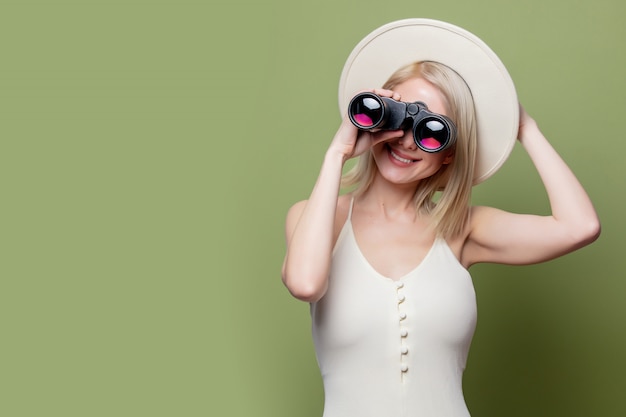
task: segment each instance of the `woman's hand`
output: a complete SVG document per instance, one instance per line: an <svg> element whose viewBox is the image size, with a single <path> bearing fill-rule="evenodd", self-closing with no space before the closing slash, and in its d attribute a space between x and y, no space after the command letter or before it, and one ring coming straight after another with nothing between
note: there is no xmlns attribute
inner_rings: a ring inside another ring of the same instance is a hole
<svg viewBox="0 0 626 417"><path fill-rule="evenodd" d="M405 134L402 130L369 132L360 130L352 124L347 115L346 115L333 139L328 151L334 153L339 154L344 162L352 158L359 156L378 143L401 137ZM382 97L389 97L395 100L400 100L400 94L390 90L380 89L369 90Z"/></svg>

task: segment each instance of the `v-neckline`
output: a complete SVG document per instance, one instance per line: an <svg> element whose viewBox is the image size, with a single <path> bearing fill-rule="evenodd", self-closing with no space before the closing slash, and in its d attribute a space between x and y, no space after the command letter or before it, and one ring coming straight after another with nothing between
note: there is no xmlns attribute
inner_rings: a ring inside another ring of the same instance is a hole
<svg viewBox="0 0 626 417"><path fill-rule="evenodd" d="M361 249L355 235L352 223L352 219L348 217L347 222L352 241L360 257L366 266L378 277L386 281L393 282L403 282L407 280L412 276L427 262L438 243L440 239L436 237L425 255L417 265L409 270L407 273L398 278L392 278L385 275L378 271L369 261Z"/></svg>

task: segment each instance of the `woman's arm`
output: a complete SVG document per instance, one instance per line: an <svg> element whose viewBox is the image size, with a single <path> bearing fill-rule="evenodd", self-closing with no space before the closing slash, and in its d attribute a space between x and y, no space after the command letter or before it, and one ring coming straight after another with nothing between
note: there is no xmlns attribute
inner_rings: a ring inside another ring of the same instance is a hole
<svg viewBox="0 0 626 417"><path fill-rule="evenodd" d="M471 230L462 253L463 263L468 266L478 262L490 262L510 264L530 264L550 260L580 248L596 240L600 233L600 223L595 210L587 194L573 173L549 143L539 129L535 121L520 106L520 126L518 139L529 155L539 174L547 192L551 209L551 215L545 216L515 214L488 207L473 207L470 226Z"/></svg>
<svg viewBox="0 0 626 417"><path fill-rule="evenodd" d="M303 301L314 302L320 299L326 291L332 251L334 244L334 227L342 168L344 163L340 155L328 151L325 157L319 176L309 199L295 204L288 212L285 229L287 245L287 250L282 269L282 278L284 283L293 296Z"/></svg>
<svg viewBox="0 0 626 417"><path fill-rule="evenodd" d="M387 131L376 133L360 132L345 116L327 151L317 181L308 200L297 203L289 210L286 221L286 234L287 250L282 269L282 280L293 296L303 301L314 302L320 299L326 292L333 248L336 240L335 225L336 213L343 165L348 159L360 155L376 143L403 135L402 131ZM400 99L399 94L386 90L373 90L377 94Z"/></svg>

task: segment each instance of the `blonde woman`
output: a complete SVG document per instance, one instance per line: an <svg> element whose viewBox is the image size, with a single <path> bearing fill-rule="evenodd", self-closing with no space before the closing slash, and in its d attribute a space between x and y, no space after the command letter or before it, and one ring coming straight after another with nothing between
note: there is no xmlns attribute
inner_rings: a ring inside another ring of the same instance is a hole
<svg viewBox="0 0 626 417"><path fill-rule="evenodd" d="M418 147L412 129L361 131L346 116L329 146L316 183L308 200L296 203L288 212L286 223L287 250L282 271L283 282L293 296L311 304L313 337L325 391L324 417L444 416L465 417L469 415L462 393L462 376L476 321L476 299L468 268L477 263L531 264L546 261L568 253L594 241L601 230L595 210L581 184L539 130L534 120L519 106L507 72L486 46L472 35L447 23L418 19L392 23L372 33L355 49L344 70L342 86L352 97L369 80L374 88L381 76L362 56L371 56L393 65L398 54L406 62L386 77L381 87L366 90L403 103L424 103L429 112L447 117L456 125L455 145L438 152L428 152ZM551 214L546 216L514 214L491 207L470 207L471 187L495 172L509 153L516 138L534 162L550 200ZM468 38L475 50L472 60L456 56L467 51ZM359 157L354 168L342 177L345 161ZM430 39L428 48L419 48L422 39ZM501 132L517 133L509 139ZM352 86L350 77L360 79ZM341 195L341 188L351 190Z"/></svg>

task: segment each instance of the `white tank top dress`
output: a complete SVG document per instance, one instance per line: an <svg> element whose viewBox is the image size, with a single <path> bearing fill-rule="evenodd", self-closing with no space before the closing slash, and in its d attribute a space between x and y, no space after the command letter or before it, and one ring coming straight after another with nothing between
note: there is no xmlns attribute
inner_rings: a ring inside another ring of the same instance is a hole
<svg viewBox="0 0 626 417"><path fill-rule="evenodd" d="M470 274L459 262L445 241L437 238L421 263L402 278L393 280L378 273L368 262L357 245L351 224L352 202L350 211L334 249L328 289L322 300L311 304L312 332L317 359L323 380L325 400L323 417L466 417L470 415L466 406L462 389L462 377L475 328L477 313L475 292Z"/></svg>

